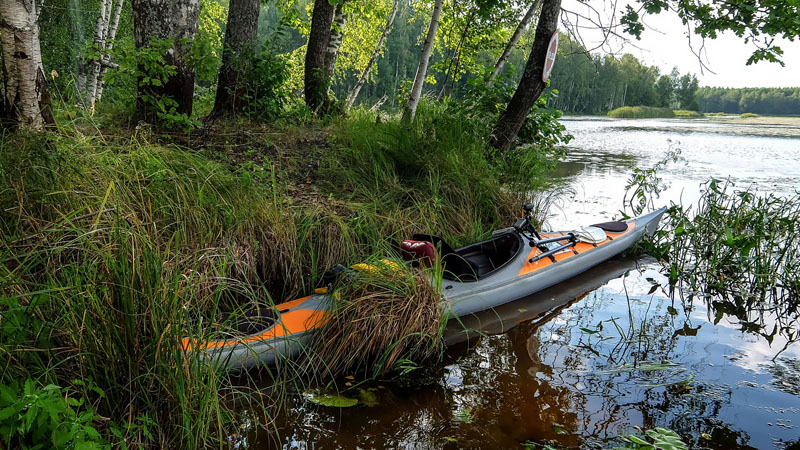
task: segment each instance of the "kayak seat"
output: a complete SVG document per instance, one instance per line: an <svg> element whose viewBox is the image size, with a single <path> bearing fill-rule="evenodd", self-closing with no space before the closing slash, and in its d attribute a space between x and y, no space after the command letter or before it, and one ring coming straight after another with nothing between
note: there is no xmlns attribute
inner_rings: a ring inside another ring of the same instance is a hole
<svg viewBox="0 0 800 450"><path fill-rule="evenodd" d="M460 281L475 281L489 275L499 268L503 266L516 256L520 248L520 241L516 234L510 232L508 233L495 235L492 239L474 244L455 250L439 237L429 235L415 234L413 239L417 241L429 241L441 251L445 278Z"/></svg>
<svg viewBox="0 0 800 450"><path fill-rule="evenodd" d="M610 221L612 222L607 222L591 225L592 227L596 227L601 229L607 232L611 232L618 233L626 231L628 228L628 224L624 222L618 221Z"/></svg>
<svg viewBox="0 0 800 450"><path fill-rule="evenodd" d="M432 235L422 234L413 234L412 241L421 241L430 243L440 252L443 269L443 277L447 279L462 281L476 281L478 278L478 267L457 252L440 237Z"/></svg>
<svg viewBox="0 0 800 450"><path fill-rule="evenodd" d="M262 305L256 305L244 310L240 310L222 315L222 323L229 323L239 334L248 335L263 331L274 325L277 320L277 315L273 309Z"/></svg>
<svg viewBox="0 0 800 450"><path fill-rule="evenodd" d="M410 240L403 240L400 245L401 255L405 261L410 261L424 267L432 267L434 261L437 259L436 250L432 242L428 241Z"/></svg>

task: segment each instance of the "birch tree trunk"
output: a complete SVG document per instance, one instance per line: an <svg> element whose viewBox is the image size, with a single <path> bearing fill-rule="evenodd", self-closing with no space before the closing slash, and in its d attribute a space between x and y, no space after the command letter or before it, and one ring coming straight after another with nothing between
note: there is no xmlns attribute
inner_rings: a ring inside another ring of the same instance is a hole
<svg viewBox="0 0 800 450"><path fill-rule="evenodd" d="M112 0L100 0L100 13L96 23L94 39L94 50L98 52L98 56L89 62L87 75L85 103L92 110L94 110L95 97L97 81L99 77L101 69L101 60L104 49L105 49L106 35L109 25L109 15L112 4Z"/></svg>
<svg viewBox="0 0 800 450"><path fill-rule="evenodd" d="M144 101L147 97L154 99L171 98L177 103L176 112L191 115L195 72L186 62L191 43L197 31L199 14L199 0L132 0L134 25L134 40L137 50L149 46L151 39L172 40L172 46L163 57L166 65L175 66L175 74L169 77L162 86L154 86L144 82L143 77L138 80L138 92L136 110L137 116L146 121L158 121L158 107L151 101ZM140 64L139 70L144 73L148 68Z"/></svg>
<svg viewBox="0 0 800 450"><path fill-rule="evenodd" d="M113 48L114 42L118 28L123 4L125 0L117 0L116 6L112 18L112 22L106 37L105 47L105 51L101 59L101 67L99 77L96 83L95 94L95 101L99 101L102 97L103 90L104 88L103 77L111 65L111 61L110 52Z"/></svg>
<svg viewBox="0 0 800 450"><path fill-rule="evenodd" d="M556 32L561 9L561 0L544 0L531 51L524 72L517 89L495 126L489 145L503 152L510 149L531 109L545 87L545 82L541 79L547 54L549 41L554 32Z"/></svg>
<svg viewBox="0 0 800 450"><path fill-rule="evenodd" d="M359 94L369 75L372 67L376 61L383 47L385 41L392 29L395 18L397 14L399 4L399 0L395 0L391 11L384 29L375 48L371 54L368 62L365 68L360 74L357 82L348 94L345 104L345 109L351 108Z"/></svg>
<svg viewBox="0 0 800 450"><path fill-rule="evenodd" d="M304 71L304 85L305 103L314 111L326 112L328 105L328 83L326 83L326 53L331 33L331 27L335 11L335 7L329 3L329 0L315 0L312 16L311 28L308 40Z"/></svg>
<svg viewBox="0 0 800 450"><path fill-rule="evenodd" d="M325 56L325 73L326 83L330 86L333 80L338 52L343 40L344 32L348 17L348 14L343 11L343 3L336 5L334 14L333 21Z"/></svg>
<svg viewBox="0 0 800 450"><path fill-rule="evenodd" d="M21 129L41 130L45 125L53 123L50 97L42 65L38 26L37 22L41 7L33 0L0 0L0 39L2 46L3 73L5 77L4 95L3 104L4 108L3 117Z"/></svg>
<svg viewBox="0 0 800 450"><path fill-rule="evenodd" d="M427 69L440 19L443 4L443 0L435 0L434 6L425 42L424 43L420 60L414 81L406 107L405 107L402 120L407 123L411 123L414 119L424 83L427 73Z"/></svg>
<svg viewBox="0 0 800 450"><path fill-rule="evenodd" d="M487 81L487 86L490 88L496 78L502 71L508 58L524 32L530 24L535 14L542 2L542 0L535 0L528 9L502 53L495 64L493 72L489 77Z"/></svg>
<svg viewBox="0 0 800 450"><path fill-rule="evenodd" d="M236 114L246 108L246 83L253 67L260 9L260 0L231 0L223 47L222 64L219 75L214 107L211 116L215 117L228 114Z"/></svg>

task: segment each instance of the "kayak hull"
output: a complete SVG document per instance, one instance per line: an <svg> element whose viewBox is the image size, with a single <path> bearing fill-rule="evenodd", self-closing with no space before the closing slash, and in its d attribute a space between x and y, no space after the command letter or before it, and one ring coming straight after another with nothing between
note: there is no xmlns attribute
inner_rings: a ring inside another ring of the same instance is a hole
<svg viewBox="0 0 800 450"><path fill-rule="evenodd" d="M543 253L539 248L529 246L527 241L512 229L502 230L494 234L515 234L520 240L520 248L514 257L487 276L476 281L462 281L445 279L442 284L445 312L449 318L458 318L494 308L545 289L574 277L629 249L646 234L652 234L657 228L665 207L656 211L627 221L627 230L620 232L607 232L607 240L594 244L582 242L548 257L536 258ZM203 357L215 365L231 369L246 368L257 364L272 365L281 359L298 357L310 341L314 331L326 322L332 299L326 294L318 294L277 305L280 316L276 323L263 331L242 337L201 342L189 339L184 339L183 346L186 351L199 351ZM541 238L565 236L571 232L542 233Z"/></svg>

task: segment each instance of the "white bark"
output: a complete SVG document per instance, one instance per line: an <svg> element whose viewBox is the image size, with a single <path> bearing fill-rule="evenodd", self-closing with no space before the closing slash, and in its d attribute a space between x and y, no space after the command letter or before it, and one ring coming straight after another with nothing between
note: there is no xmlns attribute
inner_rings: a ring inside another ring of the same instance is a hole
<svg viewBox="0 0 800 450"><path fill-rule="evenodd" d="M343 4L338 4L336 7L327 48L326 49L325 62L326 78L329 85L332 85L339 49L342 43L345 27L349 15L343 11Z"/></svg>
<svg viewBox="0 0 800 450"><path fill-rule="evenodd" d="M43 108L49 108L49 95L42 65L38 26L39 6L32 0L0 0L0 42L2 42L3 62L6 85L4 102L8 116L17 121L19 128L39 130L48 122L52 120L48 109L46 113L49 117L43 117Z"/></svg>
<svg viewBox="0 0 800 450"><path fill-rule="evenodd" d="M362 71L356 84L348 94L345 104L345 109L351 108L361 89L369 76L372 67L376 61L383 47L385 41L392 29L395 18L397 14L399 4L399 0L395 0L385 27L379 40L369 59L368 63L363 71Z"/></svg>
<svg viewBox="0 0 800 450"><path fill-rule="evenodd" d="M487 86L491 87L497 76L501 73L508 58L524 32L529 26L536 12L539 8L541 6L542 0L535 0L531 5L523 18L519 24L500 57L498 59L494 67L494 71L489 77L487 81Z"/></svg>
<svg viewBox="0 0 800 450"><path fill-rule="evenodd" d="M378 111L388 98L388 94L384 94L376 103L376 104L372 106L371 111Z"/></svg>
<svg viewBox="0 0 800 450"><path fill-rule="evenodd" d="M422 92L422 90L427 73L427 69L440 19L443 4L443 0L436 0L434 6L425 42L424 43L420 60L414 81L403 116L403 121L409 123L413 121Z"/></svg>
<svg viewBox="0 0 800 450"><path fill-rule="evenodd" d="M110 27L106 37L105 51L102 57L101 71L97 81L95 97L96 97L96 101L101 99L104 87L103 78L108 68L115 66L110 60L110 52L113 48L114 42L118 28L123 4L125 0L117 0L116 6Z"/></svg>
<svg viewBox="0 0 800 450"><path fill-rule="evenodd" d="M89 68L86 85L87 87L85 101L86 105L92 110L94 109L95 98L97 82L101 69L101 60L104 49L105 49L106 35L109 25L109 14L111 7L112 0L101 0L100 5L100 13L96 22L94 41L94 50L99 54L88 63Z"/></svg>

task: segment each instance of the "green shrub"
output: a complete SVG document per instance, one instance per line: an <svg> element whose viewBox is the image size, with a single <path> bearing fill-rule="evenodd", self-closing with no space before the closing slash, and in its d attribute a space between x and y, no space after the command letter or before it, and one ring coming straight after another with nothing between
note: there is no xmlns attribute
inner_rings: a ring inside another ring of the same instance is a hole
<svg viewBox="0 0 800 450"><path fill-rule="evenodd" d="M676 117L690 118L694 118L703 117L703 114L696 111L688 110L675 110L673 111Z"/></svg>
<svg viewBox="0 0 800 450"><path fill-rule="evenodd" d="M747 112L749 113L744 113L740 115L740 118L744 119L751 118L761 117L757 114Z"/></svg>
<svg viewBox="0 0 800 450"><path fill-rule="evenodd" d="M675 113L671 108L666 108L643 106L636 106L632 107L628 106L624 106L608 112L608 116L615 118L671 118L675 117Z"/></svg>
<svg viewBox="0 0 800 450"><path fill-rule="evenodd" d="M0 384L0 439L7 448L35 449L44 448L69 449L98 449L109 447L92 424L100 419L83 397L75 397L74 393L52 384L39 388L33 380L27 379L23 384L13 380L9 385Z"/></svg>

